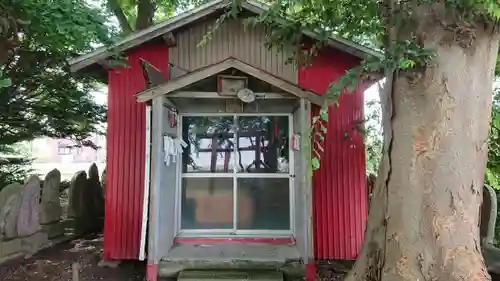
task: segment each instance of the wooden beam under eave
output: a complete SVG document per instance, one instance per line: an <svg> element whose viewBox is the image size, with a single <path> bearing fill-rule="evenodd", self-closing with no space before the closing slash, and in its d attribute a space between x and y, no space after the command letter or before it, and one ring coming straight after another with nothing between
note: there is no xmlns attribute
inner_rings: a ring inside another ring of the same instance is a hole
<svg viewBox="0 0 500 281"><path fill-rule="evenodd" d="M183 76L176 79L171 80L165 84L156 86L150 89L145 90L137 95L137 99L140 103L154 98L160 95L164 95L177 90L201 80L207 78L225 70L231 67L231 59L226 59L226 60L217 64L207 67L206 67L194 72L191 72Z"/></svg>
<svg viewBox="0 0 500 281"><path fill-rule="evenodd" d="M223 99L236 99L237 97L236 93L233 95L221 95L217 92L190 91L174 91L165 95L169 98L192 98ZM297 97L290 94L283 93L263 92L254 93L256 99L262 100L271 99L275 100L278 99L298 99Z"/></svg>
<svg viewBox="0 0 500 281"><path fill-rule="evenodd" d="M163 106L170 109L177 109L177 107L174 102L173 102L169 99L168 98L164 98L164 102Z"/></svg>
<svg viewBox="0 0 500 281"><path fill-rule="evenodd" d="M247 64L237 60L230 61L232 67L237 69L245 73L255 77L260 80L272 85L286 92L292 93L300 98L304 98L319 106L323 106L325 102L325 98L310 91L302 89L298 86L283 80L279 78L269 74L259 69Z"/></svg>
<svg viewBox="0 0 500 281"><path fill-rule="evenodd" d="M176 38L172 32L167 32L161 36L163 40L166 44L168 47L172 47L177 46L177 42Z"/></svg>
<svg viewBox="0 0 500 281"><path fill-rule="evenodd" d="M104 69L108 71L113 69L112 68L110 64L109 64L107 60L101 60L100 62L99 60L97 64L101 66Z"/></svg>

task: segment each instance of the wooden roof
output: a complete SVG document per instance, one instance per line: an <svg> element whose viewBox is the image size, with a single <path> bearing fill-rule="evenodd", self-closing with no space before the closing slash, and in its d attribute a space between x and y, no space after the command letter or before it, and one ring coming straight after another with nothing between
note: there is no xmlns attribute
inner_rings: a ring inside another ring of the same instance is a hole
<svg viewBox="0 0 500 281"><path fill-rule="evenodd" d="M252 66L234 58L229 58L218 63L204 67L163 83L147 89L137 94L137 100L140 102L145 102L162 95L167 95L172 92L179 90L185 87L209 77L213 76L223 71L231 68L236 69L272 85L286 92L294 95L300 98L304 98L319 106L324 106L324 98L316 93L306 90L291 82L284 80L262 70L256 68Z"/></svg>
<svg viewBox="0 0 500 281"><path fill-rule="evenodd" d="M132 34L120 41L114 46L115 52L110 52L108 48L102 47L94 51L69 60L72 71L76 72L95 65L116 53L125 51L174 31L195 21L196 20L223 10L231 4L231 0L213 0L196 8L145 29ZM380 57L381 53L341 38L339 37L333 37L328 40L328 44L332 47L348 53L362 59L370 57ZM242 5L243 9L252 13L259 15L265 12L269 7L253 0L246 0ZM314 39L318 38L318 34L312 31L304 30L303 34Z"/></svg>

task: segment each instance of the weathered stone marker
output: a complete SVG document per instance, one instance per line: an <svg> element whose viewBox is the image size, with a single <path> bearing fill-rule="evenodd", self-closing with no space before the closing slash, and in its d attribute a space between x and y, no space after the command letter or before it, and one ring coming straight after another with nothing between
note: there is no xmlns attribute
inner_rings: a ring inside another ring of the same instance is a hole
<svg viewBox="0 0 500 281"><path fill-rule="evenodd" d="M19 184L11 184L3 188L0 192L0 240L5 240L12 239L17 237L17 224L19 213L21 208L23 187Z"/></svg>
<svg viewBox="0 0 500 281"><path fill-rule="evenodd" d="M60 192L61 174L58 169L53 169L46 175L43 183L41 204L42 204L41 212L41 216L40 216L42 224L50 224L55 222L59 222L61 218L62 212L60 197Z"/></svg>
<svg viewBox="0 0 500 281"><path fill-rule="evenodd" d="M19 239L15 239L17 236L17 222L21 205L23 187L19 184L10 184L2 189L0 192L0 259L17 253L22 251L21 241Z"/></svg>
<svg viewBox="0 0 500 281"><path fill-rule="evenodd" d="M61 222L62 210L60 198L60 194L61 174L58 169L54 169L46 175L44 180L42 189L41 208L40 218L43 231L47 234L50 239L64 235L64 227Z"/></svg>
<svg viewBox="0 0 500 281"><path fill-rule="evenodd" d="M85 171L78 171L74 176L71 181L69 189L68 218L68 222L73 229L75 235L80 235L86 233L92 228L92 214L88 209L93 207L90 203L92 202L92 198L89 194L87 186L87 175Z"/></svg>
<svg viewBox="0 0 500 281"><path fill-rule="evenodd" d="M22 243L23 252L31 255L37 252L42 246L42 245L48 243L47 234L41 232L40 215L40 188L41 184L38 176L32 174L26 181L23 188L21 207L18 218L17 231L18 239L22 239Z"/></svg>
<svg viewBox="0 0 500 281"><path fill-rule="evenodd" d="M90 210L94 219L92 227L92 231L98 231L102 230L103 226L104 207L104 203L103 190L101 184L99 180L99 174L97 165L95 163L90 166L88 175L89 175L87 182L87 189L89 200L91 197L91 201L89 201L89 207L93 209Z"/></svg>
<svg viewBox="0 0 500 281"><path fill-rule="evenodd" d="M34 175L29 177L24 186L22 196L21 206L17 222L17 237L25 237L33 235L41 229L40 222L40 181L38 177Z"/></svg>

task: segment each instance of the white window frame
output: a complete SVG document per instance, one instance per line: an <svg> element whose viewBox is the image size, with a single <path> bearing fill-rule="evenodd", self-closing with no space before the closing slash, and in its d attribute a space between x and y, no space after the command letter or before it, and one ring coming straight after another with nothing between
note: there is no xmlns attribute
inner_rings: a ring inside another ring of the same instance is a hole
<svg viewBox="0 0 500 281"><path fill-rule="evenodd" d="M177 173L178 175L176 185L176 228L177 236L182 237L284 237L290 237L294 235L295 231L295 194L294 181L295 175L294 166L294 152L289 144L289 173L245 173L237 172L237 169L233 169L233 172L227 173L182 173L183 162L182 164L183 157L179 157L179 161L177 161ZM237 213L238 207L237 192L238 187L237 180L240 178L289 178L289 209L290 229L286 230L237 230ZM233 178L233 229L181 229L182 203L182 178L215 178L217 177L222 178ZM177 125L178 132L178 136L182 138L182 127L183 117L194 117L198 116L211 117L223 117L232 116L235 118L245 116L288 116L288 122L289 140L292 140L293 130L293 113L179 113L179 117ZM233 166L236 167L239 159L238 152L232 156Z"/></svg>

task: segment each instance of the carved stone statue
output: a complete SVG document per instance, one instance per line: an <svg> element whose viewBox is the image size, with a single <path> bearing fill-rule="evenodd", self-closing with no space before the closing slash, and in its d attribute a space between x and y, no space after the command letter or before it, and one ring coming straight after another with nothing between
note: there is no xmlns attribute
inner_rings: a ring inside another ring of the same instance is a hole
<svg viewBox="0 0 500 281"><path fill-rule="evenodd" d="M56 169L52 169L46 176L43 183L42 193L41 208L41 224L49 224L61 221L62 211L60 197L60 191L61 173Z"/></svg>
<svg viewBox="0 0 500 281"><path fill-rule="evenodd" d="M19 237L23 237L32 235L39 231L41 227L40 226L40 181L37 175L31 175L25 183L23 190L22 196L21 207L18 218L17 223L17 233Z"/></svg>

